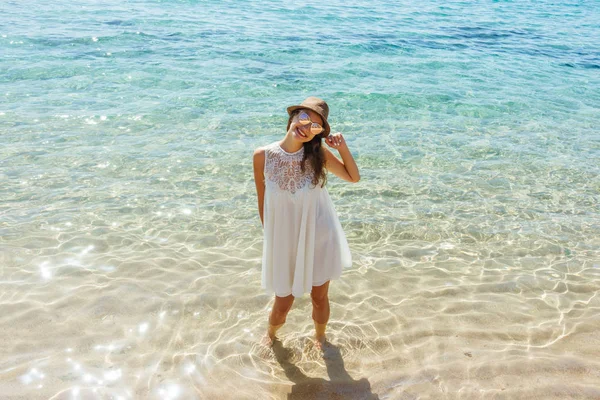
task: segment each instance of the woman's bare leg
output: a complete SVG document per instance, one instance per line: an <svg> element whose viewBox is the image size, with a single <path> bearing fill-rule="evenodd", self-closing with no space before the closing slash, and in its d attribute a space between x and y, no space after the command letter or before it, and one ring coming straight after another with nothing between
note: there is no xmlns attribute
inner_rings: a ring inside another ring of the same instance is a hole
<svg viewBox="0 0 600 400"><path fill-rule="evenodd" d="M325 330L330 314L330 309L328 295L328 290L330 281L327 281L326 283L320 286L313 286L312 288L311 295L313 307L312 317L314 321L316 334L315 337L319 343L323 343L325 340Z"/></svg>
<svg viewBox="0 0 600 400"><path fill-rule="evenodd" d="M290 295L286 297L280 297L276 296L274 304L269 318L269 322L268 335L271 340L273 340L278 329L285 323L287 315L293 303L294 299L294 295Z"/></svg>

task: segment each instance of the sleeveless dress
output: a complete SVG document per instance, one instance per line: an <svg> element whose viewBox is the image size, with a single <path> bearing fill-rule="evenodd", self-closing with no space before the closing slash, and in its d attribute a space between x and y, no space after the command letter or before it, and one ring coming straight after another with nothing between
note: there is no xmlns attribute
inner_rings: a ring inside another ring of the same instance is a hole
<svg viewBox="0 0 600 400"><path fill-rule="evenodd" d="M330 280L340 277L342 269L350 267L352 262L348 244L327 189L319 184L315 186L311 185L314 171L307 160L304 174L300 166L305 148L293 153L287 153L280 146L278 141L265 147L265 191L263 212L264 232L262 267L262 287L268 292L283 297L290 295L297 297L310 292L313 286L319 286Z"/></svg>

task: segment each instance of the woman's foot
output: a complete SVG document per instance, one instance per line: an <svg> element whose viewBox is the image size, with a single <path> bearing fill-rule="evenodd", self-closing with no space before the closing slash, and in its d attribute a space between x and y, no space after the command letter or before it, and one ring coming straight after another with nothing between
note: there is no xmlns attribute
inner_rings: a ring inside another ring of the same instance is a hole
<svg viewBox="0 0 600 400"><path fill-rule="evenodd" d="M272 341L276 339L276 333L283 325L284 324L274 325L269 324L268 330L267 333L268 338Z"/></svg>
<svg viewBox="0 0 600 400"><path fill-rule="evenodd" d="M260 343L263 346L268 347L272 347L274 342L277 339L275 338L271 338L268 333L265 333L263 337L261 338Z"/></svg>
<svg viewBox="0 0 600 400"><path fill-rule="evenodd" d="M317 349L321 351L323 351L326 341L326 336L318 337L315 336L314 340L314 344Z"/></svg>
<svg viewBox="0 0 600 400"><path fill-rule="evenodd" d="M314 322L315 328L315 344L317 348L322 349L324 344L326 340L325 329L326 331L326 323L321 324L316 322Z"/></svg>

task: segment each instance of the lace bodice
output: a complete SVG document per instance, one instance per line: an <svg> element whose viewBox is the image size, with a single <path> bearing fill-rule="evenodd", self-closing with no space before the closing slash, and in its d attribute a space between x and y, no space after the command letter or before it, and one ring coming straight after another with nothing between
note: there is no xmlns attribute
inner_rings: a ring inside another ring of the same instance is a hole
<svg viewBox="0 0 600 400"><path fill-rule="evenodd" d="M293 153L289 153L283 150L278 143L274 143L266 148L265 177L267 181L275 184L282 190L288 191L293 194L311 183L314 174L314 170L308 161L305 164L305 172L301 171L301 164L304 152L303 146L299 151Z"/></svg>

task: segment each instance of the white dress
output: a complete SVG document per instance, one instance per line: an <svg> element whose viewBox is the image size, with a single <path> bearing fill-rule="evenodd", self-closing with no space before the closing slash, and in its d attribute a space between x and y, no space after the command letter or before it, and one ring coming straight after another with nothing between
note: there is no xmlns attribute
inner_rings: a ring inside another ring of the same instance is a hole
<svg viewBox="0 0 600 400"><path fill-rule="evenodd" d="M278 141L265 147L265 190L263 214L264 224L264 234L262 268L262 288L281 297L291 295L298 297L310 292L313 286L319 286L330 280L339 278L342 268L350 267L352 262L348 244L327 189L319 184L315 186L311 183L314 171L307 160L304 174L300 166L305 148L293 153L287 153L280 146Z"/></svg>

